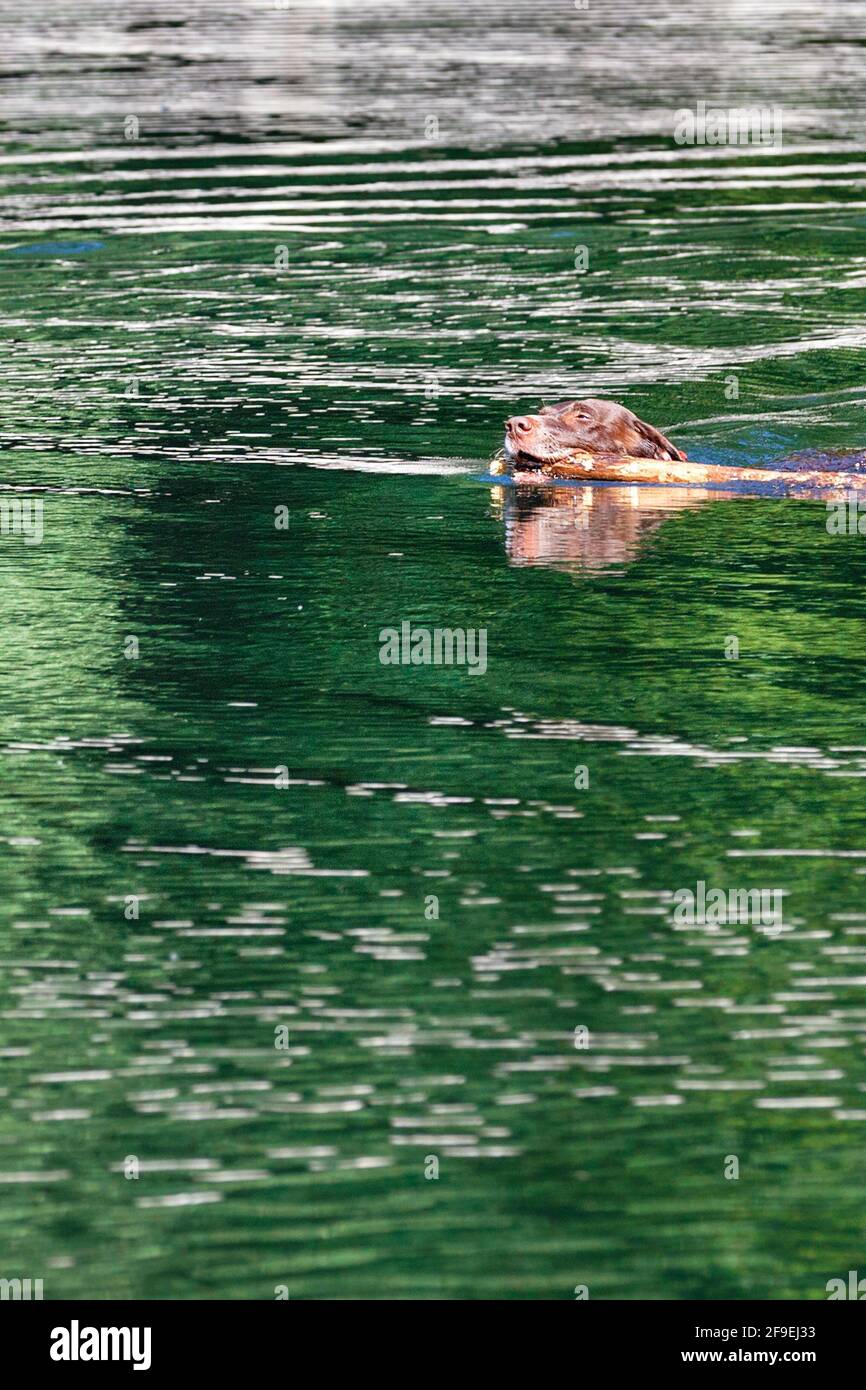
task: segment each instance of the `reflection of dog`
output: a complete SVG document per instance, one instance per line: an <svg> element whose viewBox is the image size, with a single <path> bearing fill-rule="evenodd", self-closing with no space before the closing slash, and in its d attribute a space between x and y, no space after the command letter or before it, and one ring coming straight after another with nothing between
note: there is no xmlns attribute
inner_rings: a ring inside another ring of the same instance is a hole
<svg viewBox="0 0 866 1390"><path fill-rule="evenodd" d="M711 500L720 500L732 494L685 487L549 486L495 489L503 509L506 548L510 563L522 566L550 566L576 572L621 568L636 559L645 540L672 513L698 507Z"/></svg>

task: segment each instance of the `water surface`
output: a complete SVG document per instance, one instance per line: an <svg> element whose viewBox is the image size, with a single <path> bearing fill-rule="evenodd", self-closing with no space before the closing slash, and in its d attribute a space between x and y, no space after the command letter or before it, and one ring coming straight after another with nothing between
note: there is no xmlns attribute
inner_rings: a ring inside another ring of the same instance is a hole
<svg viewBox="0 0 866 1390"><path fill-rule="evenodd" d="M0 921L0 1275L43 1278L47 1297L430 1298L604 1298L815 1298L862 1259L861 1153L866 1123L866 793L864 538L829 535L823 502L602 486L521 493L488 471L506 415L573 394L619 398L702 460L759 464L803 450L863 449L866 183L862 13L853 6L619 5L360 4L39 4L3 19L1 498L43 501L43 543L0 537L2 834ZM680 148L673 142L673 110L700 100L782 106L783 148ZM381 664L379 632L402 624L487 630L487 669ZM781 891L784 924L677 922L675 893L698 886Z"/></svg>

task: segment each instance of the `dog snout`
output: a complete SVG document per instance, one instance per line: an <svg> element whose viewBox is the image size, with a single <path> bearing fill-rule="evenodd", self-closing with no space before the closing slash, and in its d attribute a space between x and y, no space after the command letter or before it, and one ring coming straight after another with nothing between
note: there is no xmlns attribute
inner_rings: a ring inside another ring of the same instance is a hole
<svg viewBox="0 0 866 1390"><path fill-rule="evenodd" d="M506 427L514 436L519 437L530 433L532 426L532 421L527 417L512 417L506 421Z"/></svg>

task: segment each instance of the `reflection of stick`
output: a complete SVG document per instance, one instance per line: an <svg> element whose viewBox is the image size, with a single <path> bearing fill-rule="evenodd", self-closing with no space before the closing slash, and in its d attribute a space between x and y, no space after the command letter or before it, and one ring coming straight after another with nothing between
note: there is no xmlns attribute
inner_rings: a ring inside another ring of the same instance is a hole
<svg viewBox="0 0 866 1390"><path fill-rule="evenodd" d="M578 451L570 455L567 461L553 462L533 471L532 477L542 484L545 479L582 479L638 483L643 482L706 485L733 483L780 483L788 486L846 490L859 487L866 489L866 473L849 473L809 469L785 471L774 469L742 467L735 468L718 465L703 465L693 462L641 459L632 456L598 455ZM521 481L531 481L520 465Z"/></svg>

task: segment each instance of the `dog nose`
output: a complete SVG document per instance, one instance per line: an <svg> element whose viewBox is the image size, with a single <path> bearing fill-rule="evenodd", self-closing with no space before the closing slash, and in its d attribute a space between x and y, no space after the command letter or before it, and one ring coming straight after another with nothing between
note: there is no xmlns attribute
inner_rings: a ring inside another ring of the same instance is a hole
<svg viewBox="0 0 866 1390"><path fill-rule="evenodd" d="M523 435L529 433L532 427L530 421L524 417L512 417L506 423L508 430L516 435Z"/></svg>

